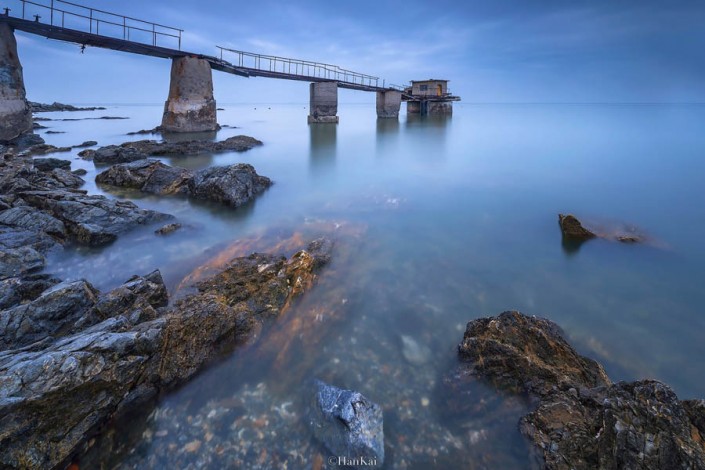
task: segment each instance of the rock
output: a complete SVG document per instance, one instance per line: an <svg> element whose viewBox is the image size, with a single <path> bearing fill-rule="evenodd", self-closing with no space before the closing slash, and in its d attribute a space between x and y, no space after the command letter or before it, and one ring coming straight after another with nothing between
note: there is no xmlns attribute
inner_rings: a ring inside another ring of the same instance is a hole
<svg viewBox="0 0 705 470"><path fill-rule="evenodd" d="M33 165L37 170L42 171L50 171L54 169L59 169L70 170L71 165L70 161L54 158L36 158L32 160Z"/></svg>
<svg viewBox="0 0 705 470"><path fill-rule="evenodd" d="M155 234L162 235L166 235L174 232L182 227L182 225L178 223L172 223L163 226L155 231Z"/></svg>
<svg viewBox="0 0 705 470"><path fill-rule="evenodd" d="M158 142L154 140L143 140L124 143L118 146L112 145L93 150L85 150L79 153L81 157L89 160L93 159L96 163L107 164L125 163L145 159L150 156L171 156L194 155L202 153L213 153L229 151L236 151L240 152L249 150L256 146L262 145L262 142L249 136L233 136L221 142L201 140L194 140L171 142Z"/></svg>
<svg viewBox="0 0 705 470"><path fill-rule="evenodd" d="M42 269L45 263L45 259L43 255L35 249L29 246L22 246L17 248L11 248L0 251L0 279L4 279L10 277L14 277Z"/></svg>
<svg viewBox="0 0 705 470"><path fill-rule="evenodd" d="M272 183L269 178L258 175L253 167L248 164L238 164L225 167L212 167L196 172L193 179L189 181L189 193L193 198L219 202L232 207L238 207L250 201L256 195L268 188Z"/></svg>
<svg viewBox="0 0 705 470"><path fill-rule="evenodd" d="M55 191L30 191L19 193L23 200L33 207L46 212L63 222L67 229L69 237L79 243L93 246L102 245L114 241L118 235L127 231L139 225L144 225L171 218L173 216L153 211L139 209L133 202L108 199L104 196L75 193L64 190Z"/></svg>
<svg viewBox="0 0 705 470"><path fill-rule="evenodd" d="M22 347L54 335L62 336L99 322L92 308L95 302L97 292L91 285L84 281L60 283L45 291L36 299L29 303L20 305L0 312L0 351L10 349Z"/></svg>
<svg viewBox="0 0 705 470"><path fill-rule="evenodd" d="M15 148L17 152L23 151L33 146L43 144L45 143L44 139L40 136L36 134L30 133L25 133L13 139L14 140L9 141L9 145Z"/></svg>
<svg viewBox="0 0 705 470"><path fill-rule="evenodd" d="M28 301L36 299L41 293L60 282L61 281L46 274L31 274L20 277L13 277L0 280L0 310L6 309Z"/></svg>
<svg viewBox="0 0 705 470"><path fill-rule="evenodd" d="M311 417L311 426L314 436L325 445L332 456L340 458L355 459L368 459L374 461L374 466L382 466L384 461L384 447L383 414L381 407L368 399L358 392L338 388L316 380L316 391L312 406Z"/></svg>
<svg viewBox="0 0 705 470"><path fill-rule="evenodd" d="M88 147L95 146L99 143L96 141L85 141L82 143L74 146L71 148L83 148Z"/></svg>
<svg viewBox="0 0 705 470"><path fill-rule="evenodd" d="M36 130L41 129L46 129L47 127L42 125L35 122L34 121L32 128L32 129ZM54 133L54 131L47 131L47 133Z"/></svg>
<svg viewBox="0 0 705 470"><path fill-rule="evenodd" d="M26 150L22 152L22 155L27 156L40 155L44 155L52 153L65 152L71 151L71 147L57 147L53 145L45 144L38 144L30 147Z"/></svg>
<svg viewBox="0 0 705 470"><path fill-rule="evenodd" d="M705 468L705 450L700 429L705 422L705 407L695 401L680 401L668 386L653 380L612 384L599 364L578 354L563 338L560 328L549 320L525 316L517 312L505 312L497 317L474 320L468 326L458 352L465 372L461 380L486 379L499 388L533 395L538 401L537 409L520 419L520 431L533 442L547 469L638 468Z"/></svg>
<svg viewBox="0 0 705 470"><path fill-rule="evenodd" d="M232 207L238 207L248 202L272 184L268 178L258 175L251 165L240 164L223 167L214 167L194 172L183 168L169 166L155 160L142 160L114 166L96 176L96 183L138 189L144 192L162 195L171 195L180 194L199 199L223 203Z"/></svg>
<svg viewBox="0 0 705 470"><path fill-rule="evenodd" d="M72 170L72 174L79 176L83 176L87 174L87 170L83 169L84 168L80 168L73 171Z"/></svg>
<svg viewBox="0 0 705 470"><path fill-rule="evenodd" d="M596 235L583 227L581 223L572 215L567 215L559 214L559 223L564 238L577 241L582 241L597 237Z"/></svg>
<svg viewBox="0 0 705 470"><path fill-rule="evenodd" d="M137 131L129 132L125 135L140 135L153 134L157 134L161 132L159 127L154 127L156 128L145 130L145 129Z"/></svg>
<svg viewBox="0 0 705 470"><path fill-rule="evenodd" d="M56 218L50 215L27 206L20 206L12 208L0 213L0 223L8 226L23 228L35 232L42 232L60 239L66 238L66 228L63 222Z"/></svg>
<svg viewBox="0 0 705 470"><path fill-rule="evenodd" d="M422 365L426 363L430 360L431 352L427 346L421 345L412 337L405 335L401 335L402 349L402 354L407 361L414 365Z"/></svg>
<svg viewBox="0 0 705 470"><path fill-rule="evenodd" d="M108 293L94 295L95 301L72 302L55 337L47 337L32 346L0 352L0 467L53 468L64 462L108 420L157 395L161 390L181 384L251 334L254 327L268 318L281 314L316 276L316 267L323 264L317 254L303 251L289 259L271 255L258 254L234 259L222 273L197 285L197 292L168 307L166 289L158 271L143 277L135 277ZM26 306L14 307L37 311L39 299L47 299L56 293L57 285ZM76 318L86 318L87 328L74 332ZM36 330L31 338L40 338Z"/></svg>
<svg viewBox="0 0 705 470"><path fill-rule="evenodd" d="M107 108L101 107L76 107L71 105L55 102L51 104L47 104L34 102L29 102L32 112L51 112L62 111L60 112L69 111L71 112L76 111L85 111L104 110Z"/></svg>
<svg viewBox="0 0 705 470"><path fill-rule="evenodd" d="M51 130L44 132L47 134L64 134L67 132L61 131L56 131Z"/></svg>

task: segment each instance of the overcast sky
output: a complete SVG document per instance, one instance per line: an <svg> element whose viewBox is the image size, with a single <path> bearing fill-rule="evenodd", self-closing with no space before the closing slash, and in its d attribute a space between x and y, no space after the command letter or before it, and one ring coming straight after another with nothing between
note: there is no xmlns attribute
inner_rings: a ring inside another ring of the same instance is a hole
<svg viewBox="0 0 705 470"><path fill-rule="evenodd" d="M413 79L449 78L451 90L468 102L705 102L705 1L526 1L418 0L296 1L286 2L266 0L247 2L219 0L198 2L179 0L73 0L83 4L185 29L182 48L189 51L217 55L216 44L242 50L324 62L380 77L390 83L403 84ZM80 54L80 47L18 32L19 54L24 67L28 98L37 101L60 101L78 103L161 103L167 98L170 61L92 48ZM245 78L214 72L216 100L223 103L307 102L308 84L261 78ZM375 102L371 93L343 91L341 101Z"/></svg>

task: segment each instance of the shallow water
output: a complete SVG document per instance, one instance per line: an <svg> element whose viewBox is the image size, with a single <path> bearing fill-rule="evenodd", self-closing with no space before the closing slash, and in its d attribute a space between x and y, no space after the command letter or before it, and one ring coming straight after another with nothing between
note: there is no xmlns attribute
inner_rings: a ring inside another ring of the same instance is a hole
<svg viewBox="0 0 705 470"><path fill-rule="evenodd" d="M466 321L512 309L556 320L579 351L603 363L613 381L656 377L672 386L681 398L705 397L703 288L705 197L701 184L705 168L705 106L625 105L456 105L454 117L376 121L373 105L340 105L340 125L307 125L305 105L223 105L218 122L239 127L222 129L217 139L245 133L265 142L249 152L166 159L166 163L194 168L247 161L276 184L249 206L234 211L213 205L123 191L105 193L111 197L129 197L142 206L175 215L185 228L167 237L156 238L151 227L131 232L104 249L71 249L50 260L47 270L66 278L85 277L102 289L112 288L132 276L160 268L172 292L185 276L232 241L265 233L275 226L282 234L329 222L343 224L358 235L338 242L342 255L330 267L332 274L285 316L290 319L319 307L334 313L328 323L304 325L281 364L264 352L292 326L286 318L265 331L255 344L242 348L164 399L99 442L86 458L125 468L255 466L263 468L309 468L318 464L320 450L305 427L307 381L315 376L361 392L384 408L388 468L444 468L462 461L474 468L526 468L529 457L515 424L527 405L517 398L500 397L472 417L451 419L443 412L446 395L439 383L453 365ZM64 133L43 136L57 147L94 139L103 145L156 136L125 136L127 132L154 127L160 120L161 106L124 106L88 113L45 113L45 117L127 116L127 120L50 121L41 123ZM627 222L649 235L647 244L631 245L594 239L573 252L563 249L556 216L561 211L609 228ZM87 168L86 190L103 193L92 181L96 173L93 163L75 159L73 168ZM414 347L416 354L403 354L404 345Z"/></svg>

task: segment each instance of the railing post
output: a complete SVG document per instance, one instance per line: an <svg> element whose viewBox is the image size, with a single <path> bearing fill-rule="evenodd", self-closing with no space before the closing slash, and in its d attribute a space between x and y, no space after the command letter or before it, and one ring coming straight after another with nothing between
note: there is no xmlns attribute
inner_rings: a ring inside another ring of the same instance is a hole
<svg viewBox="0 0 705 470"><path fill-rule="evenodd" d="M50 7L50 25L54 26L53 25L54 5L54 0L51 0Z"/></svg>
<svg viewBox="0 0 705 470"><path fill-rule="evenodd" d="M156 46L156 35L155 24L152 24L153 30L153 46Z"/></svg>
<svg viewBox="0 0 705 470"><path fill-rule="evenodd" d="M93 10L91 9L89 9L89 20L90 24L89 33L93 34L92 33L92 27L93 17L92 19L93 14Z"/></svg>
<svg viewBox="0 0 705 470"><path fill-rule="evenodd" d="M183 31L179 30L178 47L179 51L181 48L181 36L182 32Z"/></svg>
<svg viewBox="0 0 705 470"><path fill-rule="evenodd" d="M126 17L123 17L123 40L126 40L127 36L126 35Z"/></svg>
<svg viewBox="0 0 705 470"><path fill-rule="evenodd" d="M25 6L26 4L24 0L22 2L22 18L25 19Z"/></svg>

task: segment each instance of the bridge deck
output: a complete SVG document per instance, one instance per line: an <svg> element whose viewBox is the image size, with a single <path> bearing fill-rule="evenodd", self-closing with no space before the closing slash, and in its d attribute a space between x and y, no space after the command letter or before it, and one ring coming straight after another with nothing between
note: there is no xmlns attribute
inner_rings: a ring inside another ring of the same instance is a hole
<svg viewBox="0 0 705 470"><path fill-rule="evenodd" d="M210 64L212 69L245 77L262 77L311 82L337 82L339 87L349 89L372 92L394 90L392 86L380 86L306 74L286 72L234 64L222 58L165 47L117 38L53 25L0 14L0 22L8 23L14 29L56 40L64 41L87 46L97 47L161 58L174 58L186 56L198 57L207 60Z"/></svg>

